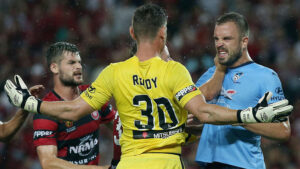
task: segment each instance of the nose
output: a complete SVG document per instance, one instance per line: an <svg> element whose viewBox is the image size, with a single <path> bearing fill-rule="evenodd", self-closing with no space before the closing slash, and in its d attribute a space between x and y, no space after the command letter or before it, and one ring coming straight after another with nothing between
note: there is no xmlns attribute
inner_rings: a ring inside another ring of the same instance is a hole
<svg viewBox="0 0 300 169"><path fill-rule="evenodd" d="M82 64L79 62L78 61L75 65L75 68L78 69L82 69Z"/></svg>
<svg viewBox="0 0 300 169"><path fill-rule="evenodd" d="M215 42L215 46L218 48L223 46L224 45L223 41L220 40L216 40Z"/></svg>

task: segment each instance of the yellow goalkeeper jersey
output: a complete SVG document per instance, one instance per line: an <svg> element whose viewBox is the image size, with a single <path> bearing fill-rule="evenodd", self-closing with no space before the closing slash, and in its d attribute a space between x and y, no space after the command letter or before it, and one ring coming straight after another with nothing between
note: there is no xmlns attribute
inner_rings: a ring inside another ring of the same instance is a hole
<svg viewBox="0 0 300 169"><path fill-rule="evenodd" d="M123 62L115 63L111 64L104 69L92 84L81 96L90 106L97 110L113 96L114 97L119 114L123 129L123 133L120 140L122 152L122 156L126 156L135 155L148 152L181 153L181 147L185 142L186 135L184 132L184 126L187 119L187 111L183 109L186 103L195 96L201 93L194 85L189 73L185 67L179 63L174 61L164 61L158 56L142 62L135 56Z"/></svg>

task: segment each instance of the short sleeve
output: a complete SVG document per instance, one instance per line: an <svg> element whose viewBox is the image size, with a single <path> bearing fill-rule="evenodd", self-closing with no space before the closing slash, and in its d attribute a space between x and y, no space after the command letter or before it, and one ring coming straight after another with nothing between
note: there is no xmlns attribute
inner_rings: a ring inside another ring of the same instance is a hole
<svg viewBox="0 0 300 169"><path fill-rule="evenodd" d="M57 145L56 137L58 126L57 122L46 116L39 114L35 114L34 117L33 121L34 137L33 135L34 142L34 146L49 145Z"/></svg>
<svg viewBox="0 0 300 169"><path fill-rule="evenodd" d="M176 61L171 70L170 69L170 74L169 78L171 78L166 82L170 84L171 89L173 92L173 94L181 106L184 107L186 103L192 99L194 97L201 94L200 90L197 88L193 82L189 72L188 71L183 65L177 62Z"/></svg>
<svg viewBox="0 0 300 169"><path fill-rule="evenodd" d="M215 66L210 68L198 79L198 80L195 85L197 86L195 87L199 87L201 86L205 83L211 78L215 71Z"/></svg>
<svg viewBox="0 0 300 169"><path fill-rule="evenodd" d="M261 97L263 96L265 92L271 91L273 95L269 101L269 104L280 101L281 100L285 99L285 98L281 82L277 74L272 69L271 71L264 72L266 73L261 78L262 82L260 86L261 90Z"/></svg>
<svg viewBox="0 0 300 169"><path fill-rule="evenodd" d="M92 83L90 87L81 94L81 98L82 98L95 110L100 110L103 105L110 99L112 95L113 83L113 78L114 76L113 71L114 73L113 68L112 64L108 66L99 74L99 75L96 80Z"/></svg>

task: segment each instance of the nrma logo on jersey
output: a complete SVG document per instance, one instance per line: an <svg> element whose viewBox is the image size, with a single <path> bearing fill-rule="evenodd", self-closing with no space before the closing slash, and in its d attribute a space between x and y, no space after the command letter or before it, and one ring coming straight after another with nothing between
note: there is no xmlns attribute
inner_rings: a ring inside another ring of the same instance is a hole
<svg viewBox="0 0 300 169"><path fill-rule="evenodd" d="M79 145L75 146L71 146L69 149L69 153L72 154L77 154L81 156L86 156L90 154L97 145L98 147L98 140L97 138L93 138L93 135L89 135L85 137L80 139L80 141Z"/></svg>
<svg viewBox="0 0 300 169"><path fill-rule="evenodd" d="M224 97L229 99L232 100L232 96L237 93L236 90L232 89L227 89L227 90L222 87L221 94L220 95L224 96Z"/></svg>

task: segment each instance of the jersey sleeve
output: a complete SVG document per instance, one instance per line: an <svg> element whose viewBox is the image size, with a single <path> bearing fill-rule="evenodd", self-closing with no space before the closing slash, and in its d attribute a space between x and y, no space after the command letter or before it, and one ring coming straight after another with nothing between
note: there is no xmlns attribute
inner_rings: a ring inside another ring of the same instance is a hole
<svg viewBox="0 0 300 169"><path fill-rule="evenodd" d="M82 98L95 110L100 110L101 107L110 99L112 95L113 85L113 79L114 75L113 72L114 72L112 64L111 64L104 69L97 78L91 85L90 87L81 94L81 98Z"/></svg>
<svg viewBox="0 0 300 169"><path fill-rule="evenodd" d="M57 145L56 138L56 137L58 126L57 122L53 120L46 116L39 114L35 114L33 118L33 122L34 136L33 135L34 142L34 146L49 145Z"/></svg>
<svg viewBox="0 0 300 169"><path fill-rule="evenodd" d="M262 81L260 82L262 82L260 86L261 91L260 92L262 97L266 92L271 91L273 95L269 101L269 104L280 101L281 100L285 99L285 98L281 82L277 74L272 70L264 73L262 77L260 77Z"/></svg>
<svg viewBox="0 0 300 169"><path fill-rule="evenodd" d="M201 93L199 89L197 88L193 82L189 72L188 71L184 66L179 63L175 62L176 63L170 71L170 75L168 80L167 83L169 83L174 96L181 106L184 107L187 102L197 95L200 95Z"/></svg>
<svg viewBox="0 0 300 169"><path fill-rule="evenodd" d="M198 80L195 85L199 88L201 86L205 83L211 78L215 71L215 67L212 67L208 69Z"/></svg>

